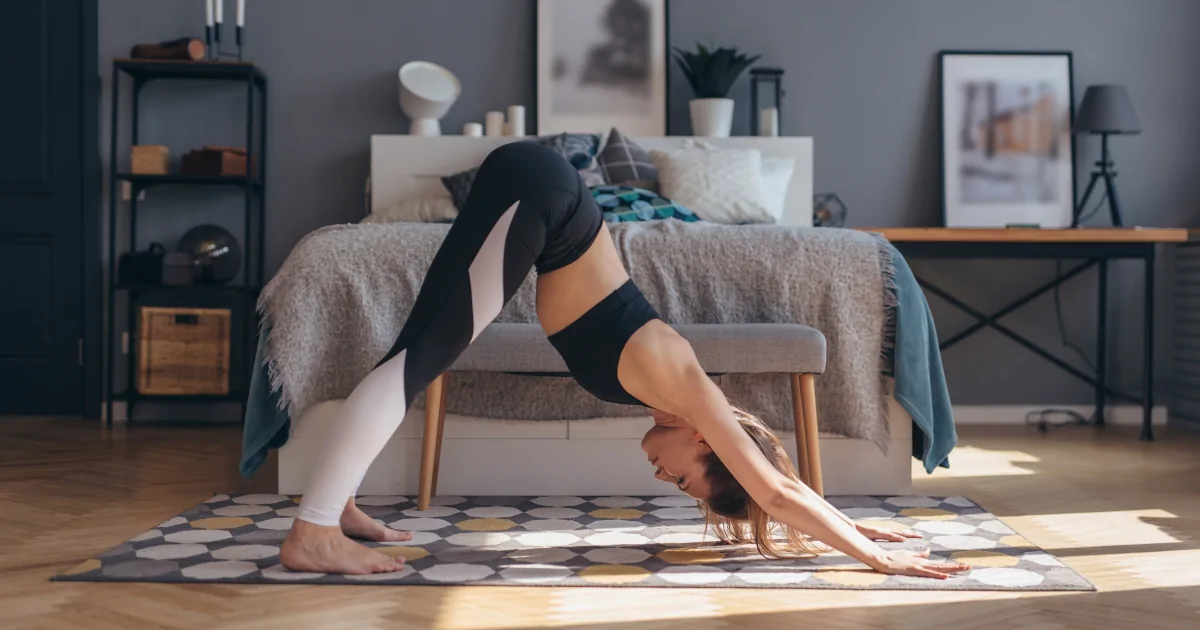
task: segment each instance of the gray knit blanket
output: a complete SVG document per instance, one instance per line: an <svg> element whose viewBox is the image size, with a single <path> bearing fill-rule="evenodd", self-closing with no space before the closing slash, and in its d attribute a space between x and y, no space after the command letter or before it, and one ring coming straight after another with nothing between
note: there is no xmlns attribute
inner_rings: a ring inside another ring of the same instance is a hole
<svg viewBox="0 0 1200 630"><path fill-rule="evenodd" d="M610 225L617 248L632 278L667 323L802 323L818 329L828 338L827 371L816 380L821 431L872 441L884 448L888 439L885 376L895 333L895 302L891 251L880 236L853 230L766 225L736 226L668 221ZM299 242L260 296L259 309L271 331L263 353L272 388L294 420L316 402L345 398L393 343L411 308L428 267L449 228L445 223L340 224L317 229ZM568 378L456 372L448 393L448 412L502 420L554 420L645 415L644 409L598 401ZM787 375L725 375L715 379L730 399L756 413L775 429L791 427L791 392ZM503 322L537 322L533 272L496 320Z"/></svg>

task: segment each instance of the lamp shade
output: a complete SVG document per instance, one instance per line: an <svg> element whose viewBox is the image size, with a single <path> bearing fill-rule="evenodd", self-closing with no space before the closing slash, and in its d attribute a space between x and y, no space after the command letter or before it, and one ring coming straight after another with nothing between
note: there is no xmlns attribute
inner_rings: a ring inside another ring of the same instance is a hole
<svg viewBox="0 0 1200 630"><path fill-rule="evenodd" d="M461 85L457 77L446 68L430 62L416 61L404 64L399 71L399 105L412 122L411 134L416 135L440 135L440 125L438 120L448 112L461 93Z"/></svg>
<svg viewBox="0 0 1200 630"><path fill-rule="evenodd" d="M1140 124L1127 91L1122 85L1095 85L1087 88L1075 120L1074 131L1080 134L1137 134L1141 132Z"/></svg>

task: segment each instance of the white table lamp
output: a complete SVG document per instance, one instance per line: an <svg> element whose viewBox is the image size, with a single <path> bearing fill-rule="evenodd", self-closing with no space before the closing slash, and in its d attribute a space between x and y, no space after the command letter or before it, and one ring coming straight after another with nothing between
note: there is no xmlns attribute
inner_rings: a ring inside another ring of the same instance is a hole
<svg viewBox="0 0 1200 630"><path fill-rule="evenodd" d="M440 136L441 132L439 119L446 114L461 93L461 83L453 73L441 66L429 62L415 61L404 64L399 71L399 103L403 111L411 120L410 134L418 136Z"/></svg>

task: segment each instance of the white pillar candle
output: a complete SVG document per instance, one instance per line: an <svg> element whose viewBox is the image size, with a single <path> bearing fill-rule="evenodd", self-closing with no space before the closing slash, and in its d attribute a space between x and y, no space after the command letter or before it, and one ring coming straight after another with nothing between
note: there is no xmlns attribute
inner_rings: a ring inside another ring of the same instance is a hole
<svg viewBox="0 0 1200 630"><path fill-rule="evenodd" d="M245 7L245 0L237 0L236 21L236 27L244 27Z"/></svg>
<svg viewBox="0 0 1200 630"><path fill-rule="evenodd" d="M770 107L772 108L764 108L760 110L759 119L759 135L767 137L775 137L779 135L778 122L778 108Z"/></svg>
<svg viewBox="0 0 1200 630"><path fill-rule="evenodd" d="M223 23L223 6L224 0L214 0L215 4L215 22L219 24Z"/></svg>
<svg viewBox="0 0 1200 630"><path fill-rule="evenodd" d="M508 135L521 137L525 136L525 110L524 106L518 105L512 105L507 109L508 121Z"/></svg>
<svg viewBox="0 0 1200 630"><path fill-rule="evenodd" d="M483 134L483 128L480 123L472 122L463 124L462 133L464 136L477 137L481 137Z"/></svg>
<svg viewBox="0 0 1200 630"><path fill-rule="evenodd" d="M502 136L505 121L503 112L497 111L488 111L485 116L485 136Z"/></svg>
<svg viewBox="0 0 1200 630"><path fill-rule="evenodd" d="M205 25L209 27L213 26L214 22L214 13L213 0L205 0L206 7L205 21Z"/></svg>

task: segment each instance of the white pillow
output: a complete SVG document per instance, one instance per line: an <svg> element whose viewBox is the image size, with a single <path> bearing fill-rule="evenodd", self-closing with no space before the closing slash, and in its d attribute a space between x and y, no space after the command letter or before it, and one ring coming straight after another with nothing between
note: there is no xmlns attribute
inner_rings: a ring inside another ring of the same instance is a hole
<svg viewBox="0 0 1200 630"><path fill-rule="evenodd" d="M707 143L686 142L683 148L674 150L651 150L651 157L658 171L660 194L694 211L703 220L719 223L773 223L773 216L763 195L762 158L757 149L733 149L717 148Z"/></svg>
<svg viewBox="0 0 1200 630"><path fill-rule="evenodd" d="M790 181L794 172L794 159L790 157L763 157L761 161L761 171L763 182L763 198L769 212L776 223L781 221L785 207Z"/></svg>
<svg viewBox="0 0 1200 630"><path fill-rule="evenodd" d="M361 223L418 222L439 222L452 220L458 215L458 210L448 192L443 191L439 192L432 192L416 195L384 208L377 212L373 212L363 219Z"/></svg>

